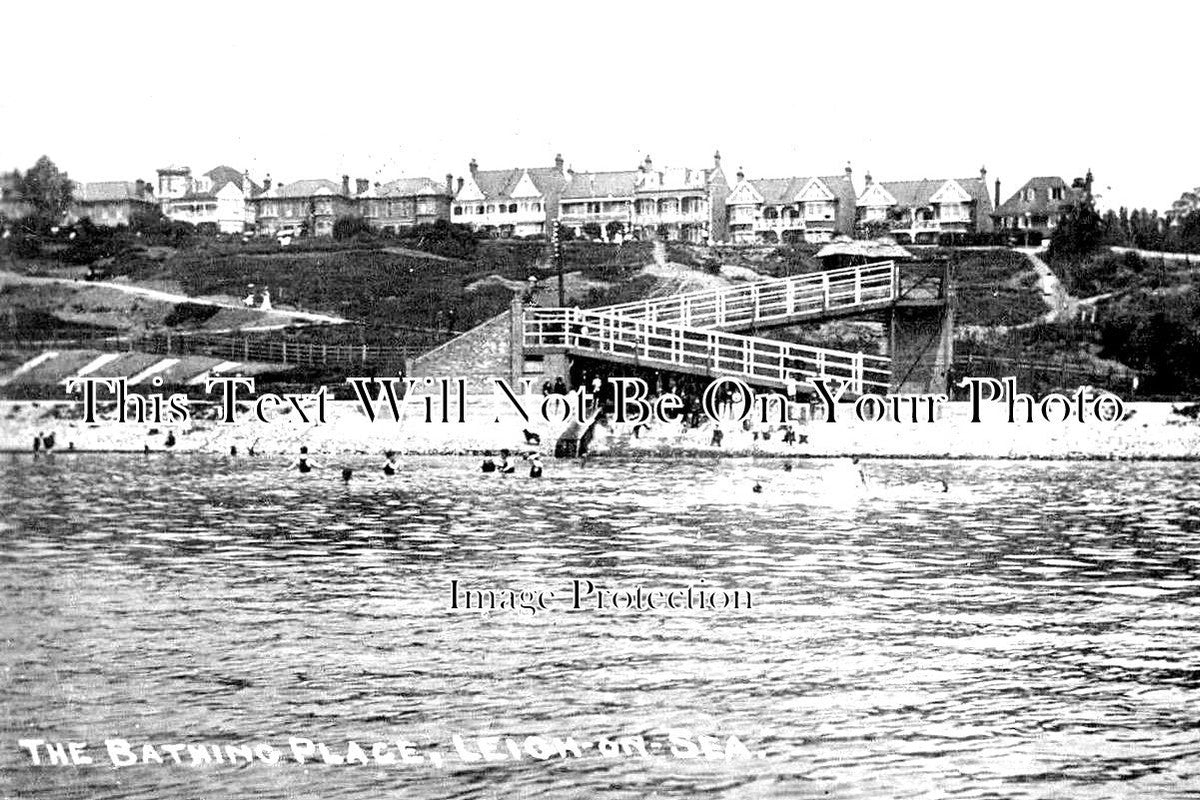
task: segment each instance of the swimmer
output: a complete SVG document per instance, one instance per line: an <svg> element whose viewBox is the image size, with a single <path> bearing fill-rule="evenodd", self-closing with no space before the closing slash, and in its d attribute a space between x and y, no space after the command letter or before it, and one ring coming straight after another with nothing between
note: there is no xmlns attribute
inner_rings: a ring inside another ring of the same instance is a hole
<svg viewBox="0 0 1200 800"><path fill-rule="evenodd" d="M498 469L499 473L504 474L512 474L515 470L515 466L509 462L509 451L506 449L502 449Z"/></svg>
<svg viewBox="0 0 1200 800"><path fill-rule="evenodd" d="M760 482L756 482L752 488L753 493L761 494L763 491L763 487Z"/></svg>
<svg viewBox="0 0 1200 800"><path fill-rule="evenodd" d="M868 484L868 480L863 467L859 465L860 460L859 456L856 455L852 457L852 466L857 467L858 476L862 486L866 487Z"/></svg>
<svg viewBox="0 0 1200 800"><path fill-rule="evenodd" d="M786 472L790 472L793 470L793 466L791 462L785 462L782 469Z"/></svg>
<svg viewBox="0 0 1200 800"><path fill-rule="evenodd" d="M238 455L238 451L236 445L231 445L229 454L231 457L235 457Z"/></svg>
<svg viewBox="0 0 1200 800"><path fill-rule="evenodd" d="M308 457L308 450L307 446L301 446L298 458L289 465L288 470L294 469L303 474L307 474L319 466L316 462L310 461Z"/></svg>
<svg viewBox="0 0 1200 800"><path fill-rule="evenodd" d="M531 459L530 478L541 478L543 473L543 466L539 455L535 453Z"/></svg>
<svg viewBox="0 0 1200 800"><path fill-rule="evenodd" d="M169 448L173 447L176 443L176 439L173 431L169 431L167 436L165 440L165 446Z"/></svg>
<svg viewBox="0 0 1200 800"><path fill-rule="evenodd" d="M395 459L395 452L389 450L384 452L386 460L382 468L383 473L388 476L391 476L395 474L397 470L397 465Z"/></svg>
<svg viewBox="0 0 1200 800"><path fill-rule="evenodd" d="M942 488L942 493L948 493L949 489L947 481L943 478L939 478Z"/></svg>
<svg viewBox="0 0 1200 800"><path fill-rule="evenodd" d="M347 467L342 469L341 476L344 483L349 483L352 477L353 471L352 469Z"/></svg>

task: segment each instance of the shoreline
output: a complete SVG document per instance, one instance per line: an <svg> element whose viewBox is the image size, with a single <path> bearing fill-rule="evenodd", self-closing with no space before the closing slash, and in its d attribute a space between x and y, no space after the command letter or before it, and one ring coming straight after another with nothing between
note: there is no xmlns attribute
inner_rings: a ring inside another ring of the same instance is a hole
<svg viewBox="0 0 1200 800"><path fill-rule="evenodd" d="M685 459L736 458L812 460L855 456L879 460L1100 461L1200 461L1200 421L1177 413L1171 403L1128 403L1130 414L1119 422L1008 423L999 408L983 408L982 422L972 423L970 403L946 403L933 423L858 421L848 413L834 425L819 419L791 423L797 441L785 444L779 424L751 426L706 420L696 429L674 424L595 426L587 458ZM505 450L518 457L536 452L549 460L569 424L524 419L505 399L482 395L469 397L466 422L426 422L423 408L416 403L398 420L369 421L355 401L330 401L325 424L300 420L297 414L283 414L268 424L246 418L232 424L196 417L181 424L117 423L110 409L93 423L83 423L78 400L0 401L0 454L32 453L34 438L53 432L56 453L197 453L247 455L252 447L258 456L293 455L304 445L314 455L378 455L390 450L401 456L480 456ZM721 445L712 444L716 427L723 433Z"/></svg>
<svg viewBox="0 0 1200 800"><path fill-rule="evenodd" d="M822 461L855 458L878 461L945 461L968 462L972 461L1009 462L1029 461L1066 463L1093 462L1117 463L1121 462L1200 463L1200 455L1111 455L1091 454L1065 455L1031 454L1027 455L927 454L876 454L865 452L823 453L805 453L750 452L738 450L719 450L681 449L670 453L643 450L590 453L585 457L589 461L618 461L622 460L661 461L702 459L748 459L810 461ZM204 450L180 450L84 449L44 451L35 454L32 450L0 447L0 456L60 457L110 455L190 457L199 455L209 457L231 457L226 453ZM396 458L477 458L490 454L495 456L497 451L473 450L423 450L396 453ZM378 457L382 452L357 451L318 452L311 454L323 456ZM255 458L292 457L290 453L271 452L257 455L239 454L236 458ZM556 462L579 461L579 457L549 457ZM520 456L521 451L511 451L513 455Z"/></svg>

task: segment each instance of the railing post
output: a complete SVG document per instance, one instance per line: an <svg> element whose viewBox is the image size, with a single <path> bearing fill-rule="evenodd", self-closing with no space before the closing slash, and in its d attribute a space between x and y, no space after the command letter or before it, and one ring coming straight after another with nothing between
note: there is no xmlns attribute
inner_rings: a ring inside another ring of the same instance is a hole
<svg viewBox="0 0 1200 800"><path fill-rule="evenodd" d="M821 275L822 285L822 292L823 296L822 301L823 309L827 311L830 309L830 283L828 273L826 272Z"/></svg>
<svg viewBox="0 0 1200 800"><path fill-rule="evenodd" d="M856 394L863 395L863 376L864 360L862 352L859 352L852 358L853 372L854 379L853 384Z"/></svg>
<svg viewBox="0 0 1200 800"><path fill-rule="evenodd" d="M860 267L855 269L854 278L854 302L856 306L862 303L862 268Z"/></svg>

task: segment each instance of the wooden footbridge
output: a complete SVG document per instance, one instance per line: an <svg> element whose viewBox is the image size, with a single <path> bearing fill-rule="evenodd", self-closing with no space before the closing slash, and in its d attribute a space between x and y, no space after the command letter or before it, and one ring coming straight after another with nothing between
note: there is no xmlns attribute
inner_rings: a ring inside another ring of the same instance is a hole
<svg viewBox="0 0 1200 800"><path fill-rule="evenodd" d="M782 388L798 385L811 389L813 379L825 378L847 384L850 394L885 393L911 383L916 362L928 361L929 346L949 348L945 279L931 290L925 276L902 283L900 269L894 260L597 308L524 308L522 316L522 345L527 358L561 354L712 377L733 376L759 387ZM868 317L888 322L888 355L867 354L793 343L742 333L846 317ZM923 323L911 331L915 308ZM932 381L919 374L915 382L923 387ZM949 363L950 353L933 359ZM896 375L897 357L905 373ZM931 308L936 324L930 329Z"/></svg>

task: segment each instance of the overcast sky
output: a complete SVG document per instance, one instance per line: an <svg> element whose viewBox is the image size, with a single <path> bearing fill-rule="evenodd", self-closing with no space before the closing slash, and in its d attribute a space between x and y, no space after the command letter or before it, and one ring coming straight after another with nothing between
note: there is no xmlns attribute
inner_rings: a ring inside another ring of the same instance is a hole
<svg viewBox="0 0 1200 800"><path fill-rule="evenodd" d="M817 2L762 3L549 2L275 3L255 2L133 3L9 3L2 13L6 82L0 94L0 168L27 167L44 152L77 180L155 178L155 168L177 162L200 172L222 163L281 179L463 175L472 156L485 168L549 165L559 151L576 170L627 169L650 153L657 166L707 166L718 147L730 181L740 165L752 177L838 174L849 160L858 183L868 169L877 180L975 176L984 165L1006 198L1031 175L1075 177L1091 166L1106 204L1165 208L1186 189L1200 185L1200 149L1197 145L1200 3L1102 5L1053 3Z"/></svg>

